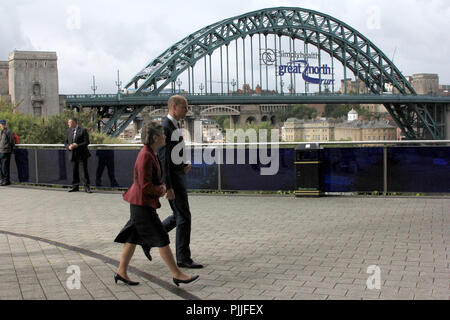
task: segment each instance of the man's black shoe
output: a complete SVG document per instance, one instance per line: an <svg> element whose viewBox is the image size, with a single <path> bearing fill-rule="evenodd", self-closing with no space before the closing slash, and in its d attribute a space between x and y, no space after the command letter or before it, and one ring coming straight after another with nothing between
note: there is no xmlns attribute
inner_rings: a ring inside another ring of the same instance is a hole
<svg viewBox="0 0 450 320"><path fill-rule="evenodd" d="M85 188L85 192L91 194L92 192L89 186L86 186Z"/></svg>
<svg viewBox="0 0 450 320"><path fill-rule="evenodd" d="M178 267L183 268L195 269L199 269L204 268L204 266L200 264L198 264L194 262L189 263L185 263L181 262L182 263L177 263Z"/></svg>
<svg viewBox="0 0 450 320"><path fill-rule="evenodd" d="M72 188L68 191L69 193L74 192L79 192L79 187L74 187Z"/></svg>

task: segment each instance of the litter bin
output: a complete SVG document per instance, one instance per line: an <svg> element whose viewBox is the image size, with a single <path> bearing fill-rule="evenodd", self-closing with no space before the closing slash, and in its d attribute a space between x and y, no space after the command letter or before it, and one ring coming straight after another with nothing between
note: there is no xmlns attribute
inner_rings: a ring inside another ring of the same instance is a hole
<svg viewBox="0 0 450 320"><path fill-rule="evenodd" d="M321 176L322 150L319 144L301 144L295 150L295 170L296 192L295 190L296 197L319 197L323 195L323 184Z"/></svg>

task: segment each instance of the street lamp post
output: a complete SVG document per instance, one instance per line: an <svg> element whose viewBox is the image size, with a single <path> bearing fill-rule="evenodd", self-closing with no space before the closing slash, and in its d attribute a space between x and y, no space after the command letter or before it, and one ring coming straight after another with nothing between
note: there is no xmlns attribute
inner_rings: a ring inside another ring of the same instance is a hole
<svg viewBox="0 0 450 320"><path fill-rule="evenodd" d="M181 95L181 89L182 81L179 79L178 78L176 84L177 84L179 88L179 92Z"/></svg>
<svg viewBox="0 0 450 320"><path fill-rule="evenodd" d="M201 89L201 94L203 94L203 91L205 88L202 82L199 86L200 91Z"/></svg>
<svg viewBox="0 0 450 320"><path fill-rule="evenodd" d="M233 92L235 92L235 87L237 84L236 80L234 78L231 83L231 84L233 87Z"/></svg>
<svg viewBox="0 0 450 320"><path fill-rule="evenodd" d="M290 94L294 94L294 88L293 84L290 84L288 88L290 93Z"/></svg>
<svg viewBox="0 0 450 320"><path fill-rule="evenodd" d="M118 76L116 83L117 88L118 86L118 93L120 93L122 84L122 81L120 81L120 74L118 69L117 74L117 78Z"/></svg>
<svg viewBox="0 0 450 320"><path fill-rule="evenodd" d="M285 83L282 78L280 81L281 92L282 96L284 94L283 89Z"/></svg>
<svg viewBox="0 0 450 320"><path fill-rule="evenodd" d="M93 91L94 96L96 92L96 90L99 88L96 86L95 79L95 74L93 77L93 86L92 84L91 88Z"/></svg>

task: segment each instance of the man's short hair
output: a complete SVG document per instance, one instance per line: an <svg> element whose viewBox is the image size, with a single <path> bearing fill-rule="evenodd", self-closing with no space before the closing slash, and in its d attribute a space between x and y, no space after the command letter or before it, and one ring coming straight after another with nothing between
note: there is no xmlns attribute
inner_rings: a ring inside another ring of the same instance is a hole
<svg viewBox="0 0 450 320"><path fill-rule="evenodd" d="M175 95L171 97L170 96L168 103L169 110L172 106L174 106L184 104L188 105L187 104L187 99L183 96L179 95Z"/></svg>
<svg viewBox="0 0 450 320"><path fill-rule="evenodd" d="M69 120L73 122L78 123L78 122L77 118L73 117L72 116Z"/></svg>

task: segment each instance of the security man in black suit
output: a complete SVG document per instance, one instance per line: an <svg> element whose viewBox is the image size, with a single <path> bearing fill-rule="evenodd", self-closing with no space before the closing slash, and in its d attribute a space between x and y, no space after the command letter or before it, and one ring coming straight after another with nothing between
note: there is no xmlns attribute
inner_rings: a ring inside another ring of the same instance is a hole
<svg viewBox="0 0 450 320"><path fill-rule="evenodd" d="M164 118L162 123L167 144L158 151L158 155L162 165L162 178L167 188L167 192L166 197L169 201L173 214L163 221L163 225L168 233L176 227L176 253L177 263L179 267L196 269L203 268L203 266L193 261L191 257L190 245L191 223L191 217L186 186L186 174L191 170L191 165L183 162L181 164L175 163L172 157L172 150L181 143L184 143L181 133L176 131L181 128L179 121L187 116L188 106L187 100L182 96L176 95L170 98L168 103L169 111L168 116ZM172 134L180 133L177 141L172 141ZM179 158L183 158L182 151Z"/></svg>
<svg viewBox="0 0 450 320"><path fill-rule="evenodd" d="M90 182L88 168L88 160L91 155L88 149L89 141L89 135L86 129L78 126L78 121L75 117L68 120L68 125L69 129L67 131L65 143L66 148L69 152L69 159L73 165L73 178L72 187L68 192L78 192L80 183L79 168L80 162L83 166L85 193L92 193L90 189Z"/></svg>

